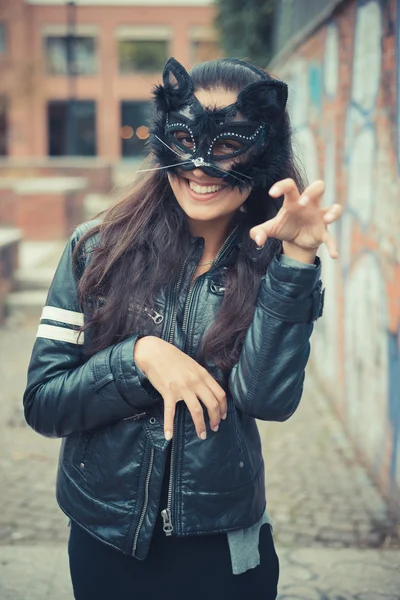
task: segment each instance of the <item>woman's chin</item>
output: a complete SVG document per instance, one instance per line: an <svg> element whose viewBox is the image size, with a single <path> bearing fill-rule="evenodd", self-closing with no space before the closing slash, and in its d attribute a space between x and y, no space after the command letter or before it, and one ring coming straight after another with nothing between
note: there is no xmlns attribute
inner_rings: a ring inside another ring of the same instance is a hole
<svg viewBox="0 0 400 600"><path fill-rule="evenodd" d="M229 217L233 216L236 211L231 208L218 207L214 206L214 207L204 205L202 206L194 206L190 203L184 202L179 202L179 203L187 218L193 221L206 222L210 222L215 221L221 219L229 219Z"/></svg>

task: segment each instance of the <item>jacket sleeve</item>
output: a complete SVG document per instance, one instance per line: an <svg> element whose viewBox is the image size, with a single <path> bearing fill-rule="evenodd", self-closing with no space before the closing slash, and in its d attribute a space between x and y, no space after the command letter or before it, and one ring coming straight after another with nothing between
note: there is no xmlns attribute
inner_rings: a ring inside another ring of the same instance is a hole
<svg viewBox="0 0 400 600"><path fill-rule="evenodd" d="M294 413L301 399L305 370L310 350L309 340L313 329L313 322L322 314L324 293L320 280L320 262L317 257L315 265L305 265L280 254L273 259L266 274L261 283L254 317L247 333L238 363L233 368L229 377L229 389L236 406L245 413L260 420L284 421Z"/></svg>
<svg viewBox="0 0 400 600"><path fill-rule="evenodd" d="M132 336L117 344L102 350L86 360L84 356L84 334L77 335L84 322L84 315L78 301L77 284L72 265L72 252L79 238L79 227L67 245L54 276L43 311L28 371L28 380L23 399L26 420L34 430L48 437L61 437L109 424L120 419L133 418L139 413L143 413L156 402L155 397L148 394L141 383L143 377L135 365L133 357L134 346L138 336Z"/></svg>

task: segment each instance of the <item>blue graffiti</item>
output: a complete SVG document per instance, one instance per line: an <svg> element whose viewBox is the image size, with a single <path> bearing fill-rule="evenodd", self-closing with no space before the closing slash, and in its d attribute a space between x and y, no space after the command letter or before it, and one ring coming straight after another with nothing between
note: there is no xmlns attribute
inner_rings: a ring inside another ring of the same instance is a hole
<svg viewBox="0 0 400 600"><path fill-rule="evenodd" d="M390 465L390 472L391 480L394 481L396 477L398 456L400 447L400 350L399 346L400 338L400 331L399 334L395 333L389 333L388 337L389 351L389 400L388 405L389 419L393 433L393 440L392 453Z"/></svg>
<svg viewBox="0 0 400 600"><path fill-rule="evenodd" d="M312 62L309 66L308 79L309 77L309 85L310 101L318 110L322 111L322 74L320 65Z"/></svg>

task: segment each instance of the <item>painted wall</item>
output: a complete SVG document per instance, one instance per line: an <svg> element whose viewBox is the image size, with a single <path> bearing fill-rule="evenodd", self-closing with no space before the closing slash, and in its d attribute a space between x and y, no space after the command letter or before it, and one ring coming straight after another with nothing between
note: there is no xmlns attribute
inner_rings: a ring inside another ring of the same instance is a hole
<svg viewBox="0 0 400 600"><path fill-rule="evenodd" d="M320 178L326 181L325 203L338 201L344 205L344 219L332 228L339 244L340 260L336 262L329 259L325 250L321 250L326 297L325 314L316 327L313 344L314 369L358 448L386 494L400 504L400 186L399 171L400 121L399 54L400 0L347 0L336 13L288 58L273 66L273 72L287 81L290 88L290 109L295 135L296 152L305 166L309 181Z"/></svg>

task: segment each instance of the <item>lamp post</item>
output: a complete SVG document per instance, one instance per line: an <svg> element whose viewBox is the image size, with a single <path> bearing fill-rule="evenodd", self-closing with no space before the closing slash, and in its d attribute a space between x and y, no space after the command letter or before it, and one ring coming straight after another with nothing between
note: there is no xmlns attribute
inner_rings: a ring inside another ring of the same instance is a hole
<svg viewBox="0 0 400 600"><path fill-rule="evenodd" d="M76 78L77 74L76 55L76 4L75 0L69 0L67 3L67 25L66 48L68 87L67 114L66 149L66 154L69 156L76 154L76 118L75 111L76 89Z"/></svg>

